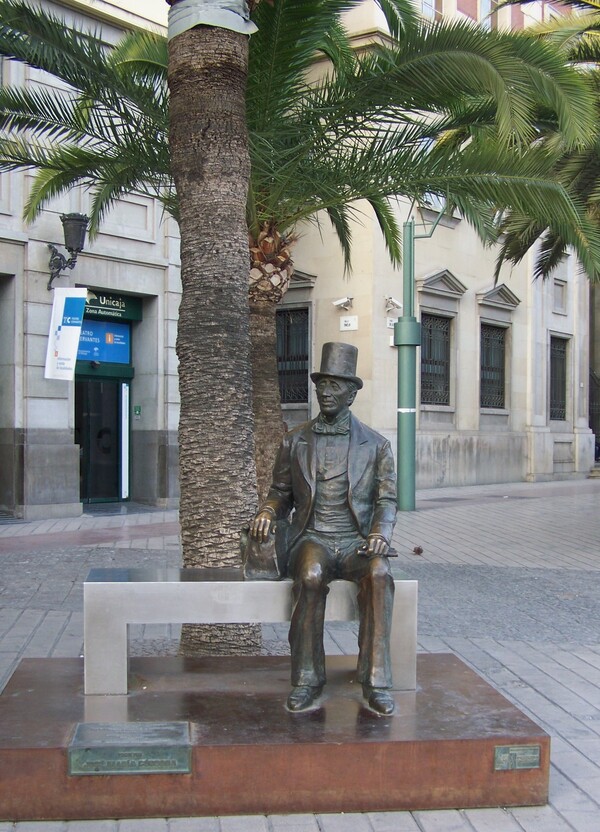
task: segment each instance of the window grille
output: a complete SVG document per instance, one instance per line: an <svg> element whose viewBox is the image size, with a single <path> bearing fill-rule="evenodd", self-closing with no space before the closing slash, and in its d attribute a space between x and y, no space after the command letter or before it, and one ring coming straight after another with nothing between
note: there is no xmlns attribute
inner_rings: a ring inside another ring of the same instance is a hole
<svg viewBox="0 0 600 832"><path fill-rule="evenodd" d="M281 400L283 404L290 403L307 403L309 399L309 365L308 344L309 324L308 307L297 309L282 309L277 311L276 316L277 342L277 359Z"/></svg>
<svg viewBox="0 0 600 832"><path fill-rule="evenodd" d="M551 337L550 344L550 420L562 421L566 420L567 363L567 340L562 338L555 337Z"/></svg>
<svg viewBox="0 0 600 832"><path fill-rule="evenodd" d="M480 408L505 408L505 371L506 351L505 338L506 332L505 328L485 324L481 324L480 389Z"/></svg>
<svg viewBox="0 0 600 832"><path fill-rule="evenodd" d="M435 315L423 314L421 320L422 339L421 350L421 404L444 405L450 405L450 333L451 319Z"/></svg>

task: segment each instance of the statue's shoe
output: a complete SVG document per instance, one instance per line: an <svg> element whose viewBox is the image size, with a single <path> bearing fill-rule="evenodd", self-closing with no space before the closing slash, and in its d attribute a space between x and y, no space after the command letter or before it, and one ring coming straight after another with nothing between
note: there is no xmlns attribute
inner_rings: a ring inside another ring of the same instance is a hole
<svg viewBox="0 0 600 832"><path fill-rule="evenodd" d="M287 702L287 708L291 711L297 712L309 708L320 695L322 691L322 686L295 686L288 697Z"/></svg>
<svg viewBox="0 0 600 832"><path fill-rule="evenodd" d="M385 689L377 688L373 688L365 686L363 689L363 694L369 706L375 711L381 714L386 715L392 714L395 708L395 703L393 698L389 692Z"/></svg>

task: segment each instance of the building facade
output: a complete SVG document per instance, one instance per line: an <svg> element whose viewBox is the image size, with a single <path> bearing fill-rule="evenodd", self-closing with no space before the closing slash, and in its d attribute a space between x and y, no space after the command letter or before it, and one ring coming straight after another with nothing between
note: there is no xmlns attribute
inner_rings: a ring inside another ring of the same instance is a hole
<svg viewBox="0 0 600 832"><path fill-rule="evenodd" d="M417 376L416 487L541 480L588 475L594 460L594 437L590 427L590 285L573 257L568 257L547 281L533 281L533 254L517 267L504 266L497 284L493 282L495 252L482 246L472 228L458 217L443 218L430 238L426 238L438 216L435 204L416 212L400 200L396 208L399 223L414 218L417 234L424 238L415 241L415 310L423 331ZM324 341L340 338L359 346L359 372L366 383L354 406L359 416L396 442L397 396L397 353L392 343L393 321L402 312L394 302L403 297L402 274L391 267L369 206L361 206L363 220L353 231L353 272L345 277L338 245L325 226L305 229L296 250L296 264L311 281L290 289L284 302L297 315L303 308L308 322L306 360L312 367ZM547 17L553 10L550 4L506 8L491 14L491 4L474 0L452 0L430 4L423 0L422 13L431 18L447 15L479 20L491 27L519 28ZM365 41L382 25L381 15L372 3L365 3L347 17L358 44ZM315 412L315 401L309 390L303 410L298 402L284 404L288 425Z"/></svg>
<svg viewBox="0 0 600 832"><path fill-rule="evenodd" d="M81 188L50 205L33 225L25 226L21 215L31 175L18 172L0 175L0 509L26 519L80 514L86 501L132 499L164 506L177 504L177 459L178 389L175 341L180 296L178 230L174 222L165 218L157 201L137 193L118 202L95 240L87 242L74 270L67 271L54 281L54 286L86 286L89 290L74 382L43 378L54 291L48 290L50 243L64 252L60 214L87 211L89 195ZM119 37L123 27L148 27L166 19L162 0L145 4L142 18L139 3L85 2L46 4L75 25L102 26L103 37L110 43ZM3 84L52 85L55 81L42 73L5 60L3 67Z"/></svg>
<svg viewBox="0 0 600 832"><path fill-rule="evenodd" d="M87 287L88 293L75 377L72 383L43 377L49 336L53 291L48 289L50 243L62 248L61 213L86 212L89 196L80 188L50 205L33 225L25 226L21 215L31 175L12 173L0 177L0 511L29 519L80 514L86 502L131 500L164 506L177 505L177 432L179 405L175 343L180 299L178 229L154 200L136 193L118 202L95 240L87 242L74 270L63 273L54 285ZM415 242L415 301L423 336L418 363L417 486L424 487L586 476L593 462L594 438L589 426L589 284L570 258L549 282L532 281L531 262L503 270L499 284L493 285L494 253L483 248L465 221L444 217L431 237ZM290 427L317 412L308 374L317 367L323 342L342 339L359 347L359 373L365 382L354 406L358 416L396 442L397 386L397 351L391 342L403 295L402 274L391 266L369 206L359 206L361 219L354 231L352 275L346 277L338 244L325 228L303 227L295 250L296 274L279 312L279 360L286 421ZM99 25L109 43L126 27L165 26L165 0L144 3L101 0L66 0L46 4L80 27L85 21ZM358 40L370 37L382 21L368 1L347 19ZM4 61L2 83L53 84L52 78ZM430 229L438 214L433 205L414 215L418 232ZM400 201L396 209L401 222L409 218L410 206Z"/></svg>
<svg viewBox="0 0 600 832"><path fill-rule="evenodd" d="M417 374L417 488L587 476L593 463L594 439L588 419L589 330L589 285L586 277L579 272L573 258L567 259L551 280L533 281L531 263L503 268L499 282L494 286L494 252L482 248L473 230L460 219L442 219L431 237L415 240L415 310L422 329ZM354 271L347 277L335 241L307 229L297 248L296 259L301 269L312 276L312 285L290 289L284 303L297 315L304 308L308 326L308 363L313 367L324 341L342 339L359 347L359 374L366 383L353 406L358 416L396 442L398 395L398 357L393 342L393 324L402 310L397 307L403 297L402 275L387 262L374 216L354 230ZM298 402L284 405L289 425L315 412L316 405L309 390L303 412ZM436 218L435 211L424 210L416 213L416 233L427 234ZM406 219L410 207L399 205L399 212Z"/></svg>

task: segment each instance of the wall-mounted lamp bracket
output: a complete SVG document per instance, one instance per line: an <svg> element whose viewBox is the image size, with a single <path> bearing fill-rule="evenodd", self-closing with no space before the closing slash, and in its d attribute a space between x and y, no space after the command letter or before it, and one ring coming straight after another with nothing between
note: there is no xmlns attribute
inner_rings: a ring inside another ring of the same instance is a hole
<svg viewBox="0 0 600 832"><path fill-rule="evenodd" d="M85 215L77 213L73 213L60 216L64 231L65 247L71 256L67 259L53 244L48 244L51 253L49 261L50 277L46 288L51 291L53 282L66 269L72 270L76 264L78 255L84 248L89 218Z"/></svg>
<svg viewBox="0 0 600 832"><path fill-rule="evenodd" d="M67 260L63 254L52 244L47 244L51 252L49 263L50 273L50 278L47 285L47 289L51 291L53 282L66 269L73 269L76 263L77 258L77 254L73 255Z"/></svg>

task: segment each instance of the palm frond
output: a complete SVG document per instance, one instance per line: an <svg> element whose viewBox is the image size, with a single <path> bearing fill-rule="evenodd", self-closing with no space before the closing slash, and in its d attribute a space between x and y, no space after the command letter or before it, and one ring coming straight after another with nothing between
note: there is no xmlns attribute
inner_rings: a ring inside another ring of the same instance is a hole
<svg viewBox="0 0 600 832"><path fill-rule="evenodd" d="M585 11L593 10L600 11L600 3L596 0L561 0L561 5L567 7L581 9ZM500 0L497 5L497 8L501 8L512 5L527 5L530 3L536 2L536 0Z"/></svg>
<svg viewBox="0 0 600 832"><path fill-rule="evenodd" d="M585 68L587 72L593 71L593 68L597 69L600 64L600 19L596 18L595 28L593 32L589 26L579 39L575 38L572 46L568 54L570 61Z"/></svg>
<svg viewBox="0 0 600 832"><path fill-rule="evenodd" d="M134 74L116 70L107 59L111 49L101 38L100 31L79 32L53 13L32 7L22 0L0 0L0 54L44 71L59 79L71 88L102 104L123 118L133 109L153 118L158 118L161 112L166 113L166 96L157 94L157 90L147 83L140 83ZM128 37L144 41L151 40L147 34L136 33Z"/></svg>
<svg viewBox="0 0 600 832"><path fill-rule="evenodd" d="M28 222L32 222L40 215L43 206L60 196L66 193L76 186L84 183L92 172L87 168L82 176L81 170L73 167L64 169L47 164L40 168L33 181L24 208L24 219ZM81 149L74 146L72 150L81 158ZM70 154L71 148L64 147L66 154Z"/></svg>
<svg viewBox="0 0 600 832"><path fill-rule="evenodd" d="M79 121L75 114L76 100L72 94L42 88L0 87L0 130L10 133L20 133L29 130L49 141L75 140L82 136Z"/></svg>
<svg viewBox="0 0 600 832"><path fill-rule="evenodd" d="M0 54L50 73L76 89L89 84L91 78L98 78L99 67L103 64L104 45L100 36L100 31L80 32L70 27L56 15L36 8L21 0L0 0Z"/></svg>
<svg viewBox="0 0 600 832"><path fill-rule="evenodd" d="M349 49L339 50L344 39L340 19L340 14L356 5L356 0L282 0L272 5L261 3L255 9L253 18L259 29L251 38L249 46L252 71L249 75L247 91L249 126L261 126L266 118L279 111L284 101L289 103L290 98L306 87L308 73L319 59L326 55L331 59L338 55L345 64L350 57Z"/></svg>
<svg viewBox="0 0 600 832"><path fill-rule="evenodd" d="M303 220L318 221L319 211L329 215L349 269L351 250L351 219L360 217L359 200L367 200L380 226L393 263L401 258L401 238L391 201L400 196L421 201L428 193L439 194L458 207L484 241L497 239L499 211L510 222L501 256L518 257L534 231L549 240L540 255L543 270L556 260L561 244L573 245L592 272L597 268L596 227L590 221L592 206L600 204L597 174L588 181L593 154L584 155L583 144L596 136L595 102L600 85L592 69L581 74L565 64L565 48L571 56L587 42L565 32L561 49L530 36L486 31L466 22L422 23L407 0L376 0L385 16L392 36L355 55L343 27L343 13L357 6L360 0L279 0L258 5L252 14L260 29L251 39L247 102L252 173L246 213L250 230L272 222L282 234ZM91 190L92 234L115 201L132 190L154 195L173 217L178 213L168 150L167 42L160 34L132 32L112 47L89 33L77 33L57 18L26 6L21 0L0 0L0 53L52 73L69 87L53 92L42 89L0 91L0 169L30 168L38 171L26 208L30 218L46 203L77 183Z"/></svg>
<svg viewBox="0 0 600 832"><path fill-rule="evenodd" d="M122 39L110 50L106 58L107 64L121 78L133 81L135 85L131 94L136 93L141 88L148 91L148 101L159 116L164 120L164 129L168 131L168 100L167 77L168 53L167 41L164 36L151 32L133 32Z"/></svg>
<svg viewBox="0 0 600 832"><path fill-rule="evenodd" d="M107 57L107 61L110 66L122 68L126 67L128 73L134 72L142 79L153 85L157 83L166 83L168 60L168 53L167 40L163 35L148 31L130 33L120 40L110 51Z"/></svg>
<svg viewBox="0 0 600 832"><path fill-rule="evenodd" d="M21 136L0 136L0 171L5 172L13 170L37 170L48 167L51 149L33 143Z"/></svg>
<svg viewBox="0 0 600 832"><path fill-rule="evenodd" d="M402 259L401 231L394 211L388 199L376 197L370 197L368 201L374 212L383 236L384 242L392 263L397 266L401 263Z"/></svg>
<svg viewBox="0 0 600 832"><path fill-rule="evenodd" d="M263 124L253 126L260 130L291 122L298 111L313 110L312 120L343 132L349 123L358 132L369 128L370 124L405 120L412 113L432 116L441 113L458 113L464 106L494 114L494 122L501 135L526 142L533 138L536 110L543 106L555 113L567 144L579 142L593 130L593 117L589 114L593 97L588 83L547 46L533 40L486 33L471 25L459 22L419 28L410 32L396 46L376 48L358 59L355 71L348 73L340 71L310 88L303 88L286 111L263 114Z"/></svg>
<svg viewBox="0 0 600 832"><path fill-rule="evenodd" d="M495 279L498 279L501 267L507 261L519 264L530 251L535 251L534 278L547 278L568 252L569 248L573 248L579 259L585 272L592 282L600 281L599 258L599 251L595 241L595 232L589 220L582 218L580 228L575 236L571 233L564 234L563 230L550 227L543 223L537 223L520 214L510 213L504 217L498 230L502 235L500 249L496 260Z"/></svg>
<svg viewBox="0 0 600 832"><path fill-rule="evenodd" d="M392 37L398 40L403 33L417 25L419 18L415 4L409 0L376 0L385 17L388 28Z"/></svg>
<svg viewBox="0 0 600 832"><path fill-rule="evenodd" d="M343 205L327 207L326 212L336 233L338 241L342 250L345 272L349 272L351 268L351 245L352 239L351 224L349 216L349 206Z"/></svg>

